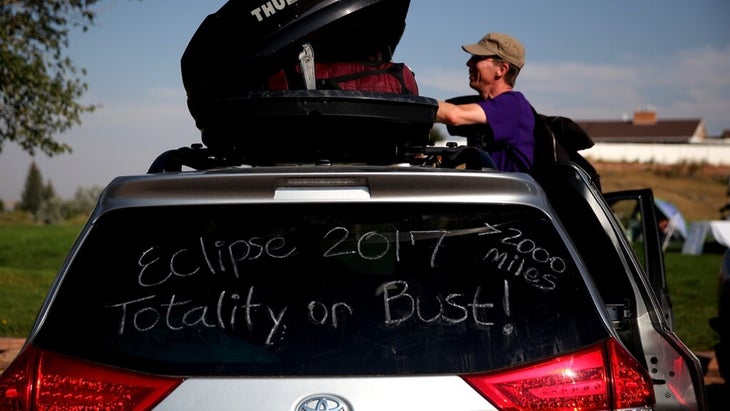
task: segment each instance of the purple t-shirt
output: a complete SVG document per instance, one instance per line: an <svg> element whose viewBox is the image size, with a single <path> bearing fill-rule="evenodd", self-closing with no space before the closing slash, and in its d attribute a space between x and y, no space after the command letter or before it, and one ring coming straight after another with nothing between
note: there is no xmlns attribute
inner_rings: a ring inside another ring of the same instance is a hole
<svg viewBox="0 0 730 411"><path fill-rule="evenodd" d="M486 114L488 123L486 128L491 129L491 133L487 133L481 147L490 154L499 170L506 171L529 171L533 165L535 141L534 136L535 118L530 104L521 92L509 91L500 94L496 97L476 102L482 107Z"/></svg>

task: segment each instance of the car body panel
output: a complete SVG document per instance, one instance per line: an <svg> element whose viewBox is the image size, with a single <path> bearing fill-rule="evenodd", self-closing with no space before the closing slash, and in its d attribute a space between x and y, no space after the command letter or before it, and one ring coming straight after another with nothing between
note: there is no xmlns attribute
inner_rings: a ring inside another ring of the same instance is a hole
<svg viewBox="0 0 730 411"><path fill-rule="evenodd" d="M349 409L367 411L416 409L425 411L458 410L497 410L494 406L470 387L463 379L456 377L345 378L297 379L282 378L246 380L222 379L188 379L158 406L154 410L206 409L240 411L242 404L248 404L249 409L297 410L296 405L305 398L324 394L342 399L349 405Z"/></svg>
<svg viewBox="0 0 730 411"><path fill-rule="evenodd" d="M700 362L696 355L684 346L671 328L672 310L665 278L663 259L654 210L652 193L649 189L607 193L599 193L588 184L574 184L575 179L568 174L556 179L536 178L543 183L562 221L568 225L568 230L584 256L591 255L590 244L596 238L586 234L586 220L574 221L579 214L565 204L575 199L569 194L571 185L576 195L584 198L592 205L594 212L585 215L592 215L600 218L603 232L610 236L610 242L617 244L616 250L620 250L624 271L631 274L628 279L632 284L629 289L623 291L608 285L616 279L610 272L600 273L606 267L593 267L593 277L598 283L596 288L609 308L623 312L620 317L635 317L634 326L640 338L631 338L635 344L635 352L643 356L657 382L655 386L657 401L671 407L678 399L683 403L690 399L696 399L700 407L707 402ZM641 229L644 234L644 260L640 261L627 239L621 226L610 206L620 200L630 201L642 210ZM620 333L626 331L626 325L614 320L615 326ZM595 261L599 259L589 259L588 263ZM557 183L559 188L551 189Z"/></svg>

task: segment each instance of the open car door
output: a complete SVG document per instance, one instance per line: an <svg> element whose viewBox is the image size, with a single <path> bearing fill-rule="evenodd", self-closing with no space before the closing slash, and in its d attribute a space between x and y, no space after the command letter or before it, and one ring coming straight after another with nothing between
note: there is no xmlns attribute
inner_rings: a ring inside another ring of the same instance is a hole
<svg viewBox="0 0 730 411"><path fill-rule="evenodd" d="M605 198L617 219L621 224L628 240L631 244L641 264L651 286L663 310L668 326L673 329L673 321L672 306L666 279L663 249L659 231L654 198L652 189L641 189L604 193Z"/></svg>

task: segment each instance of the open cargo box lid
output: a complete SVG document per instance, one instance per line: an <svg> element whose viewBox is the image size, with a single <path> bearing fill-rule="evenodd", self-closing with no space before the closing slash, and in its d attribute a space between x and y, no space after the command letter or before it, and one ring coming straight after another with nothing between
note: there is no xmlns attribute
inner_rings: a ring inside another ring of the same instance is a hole
<svg viewBox="0 0 730 411"><path fill-rule="evenodd" d="M436 101L431 98L382 93L332 90L292 90L275 92L267 89L267 79L277 70L298 65L303 52L318 61L363 61L375 50L380 50L389 61L403 33L410 0L272 0L268 1L230 0L203 21L191 39L181 59L182 76L190 110L206 146L224 151L248 152L251 157L261 157L264 153L251 153L276 148L283 160L308 161L308 152L317 157L326 153L330 160L338 160L338 156L349 161L357 160L350 151L372 144L397 156L403 151L426 145L437 107ZM283 152L296 149L300 152L295 156ZM312 150L306 150L301 140L306 140Z"/></svg>

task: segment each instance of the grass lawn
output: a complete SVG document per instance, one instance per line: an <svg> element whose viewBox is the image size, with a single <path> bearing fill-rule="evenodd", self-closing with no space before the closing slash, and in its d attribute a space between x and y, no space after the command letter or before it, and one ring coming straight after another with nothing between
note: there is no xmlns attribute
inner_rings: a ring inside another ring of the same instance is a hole
<svg viewBox="0 0 730 411"><path fill-rule="evenodd" d="M63 262L81 228L81 224L49 226L22 224L0 224L0 337L26 337L56 274Z"/></svg>
<svg viewBox="0 0 730 411"><path fill-rule="evenodd" d="M665 253L665 265L669 290L673 308L675 331L684 342L694 351L713 351L713 346L718 340L718 335L709 327L708 320L717 314L717 278L722 260L722 254L714 253L707 253L700 255L683 255L678 251Z"/></svg>

